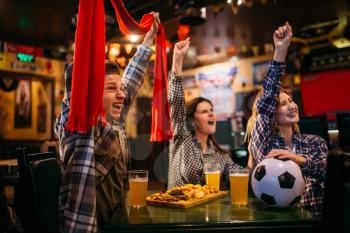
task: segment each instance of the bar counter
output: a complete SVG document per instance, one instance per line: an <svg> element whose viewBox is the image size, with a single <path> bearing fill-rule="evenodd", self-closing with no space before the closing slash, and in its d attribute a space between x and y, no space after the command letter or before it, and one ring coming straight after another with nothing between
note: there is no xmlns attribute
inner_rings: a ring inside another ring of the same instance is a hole
<svg viewBox="0 0 350 233"><path fill-rule="evenodd" d="M228 196L192 207L187 209L178 209L165 207L161 207L148 205L147 207L136 209L128 207L124 215L120 211L116 211L111 220L103 232L105 233L116 232L198 232L202 231L211 232L255 232L259 233L268 232L290 232L303 233L320 232L320 218L312 216L309 212L295 207L284 209L270 209L263 206L256 198L250 197L248 206L238 207L231 205L230 194Z"/></svg>

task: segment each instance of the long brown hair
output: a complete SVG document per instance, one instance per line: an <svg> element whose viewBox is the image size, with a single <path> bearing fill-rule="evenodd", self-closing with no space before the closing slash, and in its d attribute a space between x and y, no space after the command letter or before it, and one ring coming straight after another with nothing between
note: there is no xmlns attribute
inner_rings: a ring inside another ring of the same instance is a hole
<svg viewBox="0 0 350 233"><path fill-rule="evenodd" d="M197 109L197 107L200 103L205 102L209 103L213 109L213 105L212 102L208 99L202 97L198 97L196 98L195 98L186 104L186 126L189 131L194 135L195 133L195 129L193 125L193 121L195 113ZM213 143L216 148L221 152L224 153L228 153L228 151L219 146L218 142L217 141L214 136L215 135L210 134L208 137Z"/></svg>
<svg viewBox="0 0 350 233"><path fill-rule="evenodd" d="M259 98L263 95L263 91L261 90L256 96L253 106L252 110L252 114L247 123L245 138L245 141L248 143L250 139L252 130L255 126L258 114L257 107L257 102ZM293 132L295 133L299 133L300 131L297 123L296 122L293 126ZM281 89L279 93L285 93L288 95L289 95L287 91L283 89ZM274 131L278 131L278 128L277 121L276 121L274 129ZM279 101L279 96L278 99ZM277 112L276 113L277 115Z"/></svg>

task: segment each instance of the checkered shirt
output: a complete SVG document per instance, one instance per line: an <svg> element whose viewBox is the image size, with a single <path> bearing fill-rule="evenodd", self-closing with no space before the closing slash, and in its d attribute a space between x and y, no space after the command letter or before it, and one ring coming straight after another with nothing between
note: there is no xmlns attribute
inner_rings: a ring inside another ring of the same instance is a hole
<svg viewBox="0 0 350 233"><path fill-rule="evenodd" d="M105 128L99 126L92 129L86 134L73 133L69 132L64 129L67 122L70 108L71 84L71 75L66 76L65 96L61 106L61 113L56 119L54 128L60 142L60 154L65 166L60 193L60 210L63 217L62 232L98 232L96 217L96 177L106 175L113 165L109 157L96 159L95 160L94 151L104 140L119 140L123 157L127 157L126 162L130 159L126 134L124 124L126 116L132 101L135 97L138 89L142 86L151 53L151 48L141 45L124 72L122 82L125 87L126 100L122 110L120 121L112 123L112 126L108 124Z"/></svg>
<svg viewBox="0 0 350 233"><path fill-rule="evenodd" d="M258 116L254 128L253 128L249 145L249 150L253 155L257 162L261 162L272 149L281 149L290 150L285 141L275 130L277 112L279 104L279 93L281 86L281 78L285 68L284 63L279 63L275 61L271 61L270 66L263 83L263 94L257 102ZM299 206L309 211L315 215L320 215L322 212L324 183L326 172L326 166L328 151L327 144L321 137L314 135L310 135L295 133L292 139L295 146L295 153L304 156L307 162L305 166L301 168L306 184L305 190L300 201Z"/></svg>
<svg viewBox="0 0 350 233"><path fill-rule="evenodd" d="M173 72L169 72L169 99L171 120L174 133L174 138L170 141L169 154L168 188L172 188L176 186L180 186L188 183L205 185L205 178L203 170L204 164L215 162L221 165L222 182L229 188L229 169L241 167L233 162L228 153L224 153L218 150L210 140L209 142L208 150L203 154L202 146L195 136L186 128L186 116L183 81L182 77L177 77Z"/></svg>

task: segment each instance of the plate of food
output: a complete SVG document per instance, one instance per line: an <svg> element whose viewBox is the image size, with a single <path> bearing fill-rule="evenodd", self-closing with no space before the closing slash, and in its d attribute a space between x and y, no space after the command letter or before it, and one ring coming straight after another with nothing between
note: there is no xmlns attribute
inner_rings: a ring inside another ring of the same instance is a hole
<svg viewBox="0 0 350 233"><path fill-rule="evenodd" d="M228 191L219 191L218 189L209 187L205 185L203 186L200 185L186 184L187 185L175 187L166 191L158 192L151 195L147 197L147 204L167 207L180 208L187 208L207 202L211 200L217 199L228 195Z"/></svg>

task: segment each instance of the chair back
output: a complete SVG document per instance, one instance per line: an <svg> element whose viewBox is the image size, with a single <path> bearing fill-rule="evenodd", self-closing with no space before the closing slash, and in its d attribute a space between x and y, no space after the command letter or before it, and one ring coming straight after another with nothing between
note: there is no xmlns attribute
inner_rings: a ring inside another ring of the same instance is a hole
<svg viewBox="0 0 350 233"><path fill-rule="evenodd" d="M345 147L350 148L350 112L346 113L338 113L337 116L337 123L339 135L338 139L339 141L339 146L341 147Z"/></svg>
<svg viewBox="0 0 350 233"><path fill-rule="evenodd" d="M20 179L19 186L16 191L18 191L17 200L17 208L24 232L34 232L39 233L46 232L59 233L58 203L59 201L59 193L61 182L61 171L60 162L57 160L54 152L49 152L33 154L26 154L25 149L21 148L17 150L18 167Z"/></svg>
<svg viewBox="0 0 350 233"><path fill-rule="evenodd" d="M321 115L319 116L305 117L301 118L298 124L299 126L300 132L306 134L312 134L317 135L323 138L327 143L328 147L330 146L330 138L328 132L328 125L327 116L325 115Z"/></svg>
<svg viewBox="0 0 350 233"><path fill-rule="evenodd" d="M232 128L231 119L228 119L224 121L217 121L216 124L216 131L214 135L218 143L226 149L230 150L232 148L233 144Z"/></svg>
<svg viewBox="0 0 350 233"><path fill-rule="evenodd" d="M321 222L322 228L327 232L349 232L350 228L349 218L350 214L350 151L346 151L341 148L336 148L331 151L328 157L326 178L325 183L324 197L323 208L323 213Z"/></svg>

